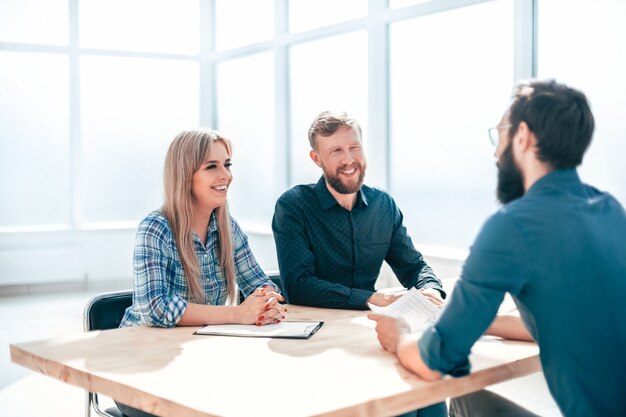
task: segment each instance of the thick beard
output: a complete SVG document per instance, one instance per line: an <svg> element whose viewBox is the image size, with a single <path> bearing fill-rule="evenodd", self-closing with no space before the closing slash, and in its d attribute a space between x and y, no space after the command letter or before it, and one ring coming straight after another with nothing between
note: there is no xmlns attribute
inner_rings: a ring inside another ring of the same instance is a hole
<svg viewBox="0 0 626 417"><path fill-rule="evenodd" d="M365 174L365 170L366 164L362 165L355 162L349 166L345 165L338 167L335 174L328 172L325 167L323 169L325 178L328 184L336 191L341 194L352 194L357 192L361 187L363 183ZM357 183L353 185L345 184L340 177L340 171L344 170L349 167L353 167L359 170L359 175Z"/></svg>
<svg viewBox="0 0 626 417"><path fill-rule="evenodd" d="M498 160L497 164L498 170L497 199L503 204L507 204L523 196L525 192L523 180L523 175L513 159L511 143L509 143Z"/></svg>

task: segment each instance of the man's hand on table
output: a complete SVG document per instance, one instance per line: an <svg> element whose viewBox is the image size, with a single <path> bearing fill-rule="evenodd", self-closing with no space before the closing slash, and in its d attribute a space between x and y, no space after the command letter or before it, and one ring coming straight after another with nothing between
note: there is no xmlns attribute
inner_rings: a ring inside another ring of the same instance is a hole
<svg viewBox="0 0 626 417"><path fill-rule="evenodd" d="M384 349L395 354L403 366L423 379L429 381L434 381L442 378L442 374L429 368L423 361L420 355L417 345L417 334L409 334L409 327L402 321L391 317L370 313L367 317L372 320L376 321L376 329L379 341Z"/></svg>
<svg viewBox="0 0 626 417"><path fill-rule="evenodd" d="M444 301L440 292L440 291L434 288L427 288L425 289L419 289L420 293L427 297L432 303L439 307L443 307Z"/></svg>
<svg viewBox="0 0 626 417"><path fill-rule="evenodd" d="M381 345L384 349L393 353L396 353L399 342L402 337L409 334L409 326L402 320L387 316L371 313L367 317L371 320L376 321L376 330L378 335L378 339Z"/></svg>
<svg viewBox="0 0 626 417"><path fill-rule="evenodd" d="M378 306L386 306L391 304L402 296L404 294L386 294L378 292L374 292L366 302Z"/></svg>

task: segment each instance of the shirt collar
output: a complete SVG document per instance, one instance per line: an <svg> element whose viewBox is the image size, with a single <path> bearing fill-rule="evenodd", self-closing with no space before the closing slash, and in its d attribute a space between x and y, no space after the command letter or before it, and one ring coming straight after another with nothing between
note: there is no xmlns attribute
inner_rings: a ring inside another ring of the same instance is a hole
<svg viewBox="0 0 626 417"><path fill-rule="evenodd" d="M556 184L563 183L580 183L580 179L576 169L572 168L573 169L556 169L543 176L532 185L526 194L533 193L539 191Z"/></svg>
<svg viewBox="0 0 626 417"><path fill-rule="evenodd" d="M216 212L215 208L211 214L211 216L209 220L209 223L207 232L207 236L217 231L218 227Z"/></svg>
<svg viewBox="0 0 626 417"><path fill-rule="evenodd" d="M318 197L322 209L327 210L339 204L330 192L327 187L325 179L323 174L315 186L316 193ZM355 203L355 207L363 206L367 206L368 204L367 198L364 193L364 187L362 187L357 194L357 199Z"/></svg>
<svg viewBox="0 0 626 417"><path fill-rule="evenodd" d="M207 232L207 240L206 238L207 245L211 240L210 236L214 233L216 233L218 229L217 217L216 216L215 210L214 209L210 217ZM192 233L193 237L193 240L197 242L197 243L201 245L201 242L198 235L194 232Z"/></svg>

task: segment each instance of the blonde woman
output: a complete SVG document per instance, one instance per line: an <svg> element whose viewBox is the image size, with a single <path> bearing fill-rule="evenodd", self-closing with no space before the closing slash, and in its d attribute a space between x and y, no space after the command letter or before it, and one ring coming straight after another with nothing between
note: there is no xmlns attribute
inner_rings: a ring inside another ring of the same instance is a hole
<svg viewBox="0 0 626 417"><path fill-rule="evenodd" d="M277 302L284 299L257 263L249 247L247 237L228 212L227 193L231 180L231 143L217 132L208 130L194 130L180 133L172 142L166 156L164 175L165 200L162 208L149 214L139 225L134 252L134 290L133 305L126 310L121 327L140 325L166 327L234 323L262 325L279 322L284 318L285 308ZM238 306L238 287L247 299Z"/></svg>
<svg viewBox="0 0 626 417"><path fill-rule="evenodd" d="M231 143L217 132L208 130L194 130L180 133L172 142L166 156L164 175L165 200L162 208L149 214L140 224L137 233L134 254L134 290L133 305L126 310L120 327L142 325L164 327L235 323L263 325L280 322L285 316L286 308L278 303L284 299L257 263L249 247L247 237L236 222L230 217L227 201L227 193L231 180ZM152 415L126 405L116 403L125 416L144 417ZM247 298L238 306L238 287Z"/></svg>

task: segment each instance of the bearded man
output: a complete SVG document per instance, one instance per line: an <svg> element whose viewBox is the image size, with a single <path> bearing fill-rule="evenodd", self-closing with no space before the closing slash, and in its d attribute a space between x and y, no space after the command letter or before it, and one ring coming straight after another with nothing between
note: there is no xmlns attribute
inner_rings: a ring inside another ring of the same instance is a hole
<svg viewBox="0 0 626 417"><path fill-rule="evenodd" d="M276 244L282 285L289 303L319 307L347 309L367 309L367 302L381 306L388 305L397 299L399 295L385 295L374 290L383 261L387 261L402 284L407 288L415 287L429 297L435 304L440 304L445 295L439 280L414 246L403 223L403 216L392 198L386 192L362 184L367 169L359 123L345 113L334 113L326 111L317 116L309 128L310 158L324 173L316 184L298 185L284 193L276 203L272 226Z"/></svg>
<svg viewBox="0 0 626 417"><path fill-rule="evenodd" d="M591 141L595 122L585 95L577 90L552 80L518 84L511 104L497 126L488 131L496 149L498 184L497 195L504 206L488 219L475 241L445 310L435 324L426 329L421 336L410 335L401 323L393 319L371 314L370 318L377 321L378 338L383 347L397 355L401 364L425 380L437 380L444 375L463 376L471 370L468 355L473 344L489 326L510 338L526 339L523 328L515 328L494 317L506 293L511 295L519 309L523 323L539 346L543 372L551 393L565 417L624 416L626 411L626 386L624 382L626 334L624 301L626 297L626 214L622 205L612 196L582 182L576 171ZM489 391L481 391L451 400L450 417L537 416L514 403Z"/></svg>
<svg viewBox="0 0 626 417"><path fill-rule="evenodd" d="M383 261L388 263L403 286L407 288L415 287L437 305L441 305L446 295L440 281L415 248L403 223L403 216L390 195L380 190L363 185L366 168L366 160L363 149L362 132L358 122L344 113L334 113L326 111L317 116L309 129L310 157L324 173L316 184L299 185L285 192L276 203L272 226L277 250L281 281L284 293L289 303L318 307L367 310L367 302L381 306L390 304L400 296L375 292L375 286ZM435 417L447 417L447 407L445 401L425 408L408 413L402 416Z"/></svg>

